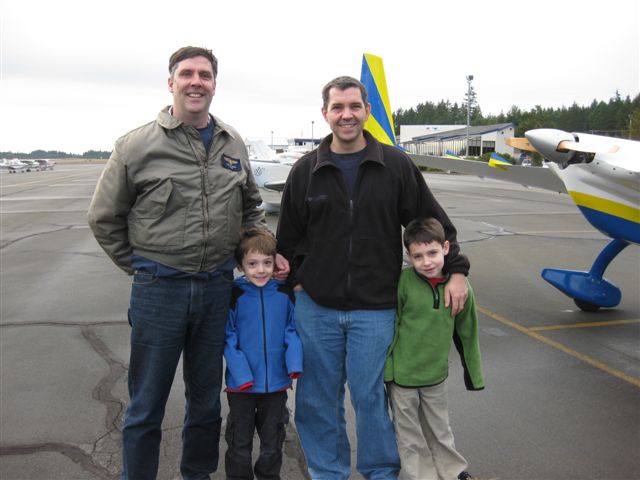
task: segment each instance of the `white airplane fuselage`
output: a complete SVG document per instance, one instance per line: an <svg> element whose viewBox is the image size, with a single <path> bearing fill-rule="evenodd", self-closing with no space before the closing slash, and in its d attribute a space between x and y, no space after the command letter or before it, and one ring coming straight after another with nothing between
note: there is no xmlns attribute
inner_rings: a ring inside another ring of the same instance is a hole
<svg viewBox="0 0 640 480"><path fill-rule="evenodd" d="M569 195L585 217L597 230L612 238L619 238L632 243L640 243L640 228L638 222L638 212L640 208L640 174L616 167L596 159L590 164L571 165L564 169L553 163L548 165L560 178L564 182Z"/></svg>
<svg viewBox="0 0 640 480"><path fill-rule="evenodd" d="M291 168L291 164L282 163L276 160L251 160L251 169L263 201L263 207L270 211L278 211L282 196L281 188L277 186L283 186ZM272 188L268 187L272 184Z"/></svg>
<svg viewBox="0 0 640 480"><path fill-rule="evenodd" d="M633 243L640 243L640 142L580 133L569 134L561 131L549 129L527 131L526 136L536 148L540 148L551 161L546 164L563 182L567 192L585 217L595 228L610 237ZM557 151L559 146L574 147L576 152L592 152L593 157L588 161L580 163L562 163L571 158L564 150ZM560 138L571 139L567 145L559 142Z"/></svg>
<svg viewBox="0 0 640 480"><path fill-rule="evenodd" d="M282 196L282 191L292 165L308 151L305 149L299 150L292 147L293 149L278 153L261 140L255 140L245 139L245 143L247 147L253 175L260 192L263 202L261 207L269 212L279 212Z"/></svg>

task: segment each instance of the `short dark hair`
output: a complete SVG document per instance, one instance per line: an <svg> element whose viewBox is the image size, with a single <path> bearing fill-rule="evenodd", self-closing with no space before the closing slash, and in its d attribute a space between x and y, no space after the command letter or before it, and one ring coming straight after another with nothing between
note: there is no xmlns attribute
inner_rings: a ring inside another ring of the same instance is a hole
<svg viewBox="0 0 640 480"><path fill-rule="evenodd" d="M169 71L171 76L173 77L179 63L183 60L199 56L203 56L209 60L212 66L213 73L215 78L217 77L218 65L217 59L210 49L200 47L186 46L179 49L171 55L169 62Z"/></svg>
<svg viewBox="0 0 640 480"><path fill-rule="evenodd" d="M254 251L268 256L272 256L275 258L277 252L276 247L276 240L273 234L265 228L261 227L250 227L242 230L240 241L235 251L235 258L239 265L241 264L243 259L249 252Z"/></svg>
<svg viewBox="0 0 640 480"><path fill-rule="evenodd" d="M419 218L411 221L406 227L403 234L403 242L406 249L409 250L409 245L416 243L425 243L427 244L435 241L442 245L446 242L446 237L444 229L441 223L436 218Z"/></svg>
<svg viewBox="0 0 640 480"><path fill-rule="evenodd" d="M327 108L329 101L329 94L331 89L334 88L343 91L349 88L358 88L360 91L364 105L366 106L368 97L366 87L358 80L352 77L346 76L340 76L332 80L323 87L322 92L323 108Z"/></svg>

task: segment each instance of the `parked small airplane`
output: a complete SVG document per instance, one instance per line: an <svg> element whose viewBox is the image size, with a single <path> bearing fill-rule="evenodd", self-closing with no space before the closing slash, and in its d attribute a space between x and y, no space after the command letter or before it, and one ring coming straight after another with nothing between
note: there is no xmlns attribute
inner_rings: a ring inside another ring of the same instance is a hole
<svg viewBox="0 0 640 480"><path fill-rule="evenodd" d="M29 159L25 159L21 161L26 165L26 171L29 172L37 172L41 170L41 168L40 163L36 160Z"/></svg>
<svg viewBox="0 0 640 480"><path fill-rule="evenodd" d="M304 154L301 152L289 152L277 153L264 142L260 140L250 140L246 139L245 143L247 147L251 164L252 171L263 200L261 207L267 212L278 212L280 207L281 195L287 177L293 163Z"/></svg>
<svg viewBox="0 0 640 480"><path fill-rule="evenodd" d="M3 158L0 162L0 170L4 172L5 171L11 173L26 172L50 170L53 170L55 164L56 163L48 159L38 159L34 160L30 159L23 159L25 160L14 159L8 160Z"/></svg>
<svg viewBox="0 0 640 480"><path fill-rule="evenodd" d="M544 158L546 168L523 166L497 161L486 163L455 158L428 156L411 154L412 159L419 165L497 179L569 194L586 219L598 230L612 239L599 255L588 272L546 268L542 272L543 278L571 298L581 310L595 311L602 307L615 307L621 300L621 290L603 277L606 268L616 256L631 243L640 244L640 142L580 133L570 133L553 129L538 129L525 132L526 139L513 139L511 145L521 149L540 152ZM361 80L367 88L372 106L372 114L364 126L382 142L397 146L393 131L382 58L364 53Z"/></svg>
<svg viewBox="0 0 640 480"><path fill-rule="evenodd" d="M41 171L52 170L54 169L56 162L48 159L37 159L39 160L35 160L39 165Z"/></svg>
<svg viewBox="0 0 640 480"><path fill-rule="evenodd" d="M28 165L18 159L3 159L0 163L0 170L5 171L9 173L20 173L28 171Z"/></svg>

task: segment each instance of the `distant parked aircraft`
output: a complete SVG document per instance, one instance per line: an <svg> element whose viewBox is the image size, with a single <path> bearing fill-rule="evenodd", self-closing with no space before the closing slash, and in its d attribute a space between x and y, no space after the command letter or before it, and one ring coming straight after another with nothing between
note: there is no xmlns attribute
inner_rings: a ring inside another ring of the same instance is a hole
<svg viewBox="0 0 640 480"><path fill-rule="evenodd" d="M3 159L0 163L0 169L9 173L19 173L27 171L27 165L21 161L17 159Z"/></svg>

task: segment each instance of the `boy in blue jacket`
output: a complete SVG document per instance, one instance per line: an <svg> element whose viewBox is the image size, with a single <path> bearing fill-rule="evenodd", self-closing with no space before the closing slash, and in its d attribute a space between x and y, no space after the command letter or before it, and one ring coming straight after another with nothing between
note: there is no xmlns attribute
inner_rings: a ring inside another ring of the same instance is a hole
<svg viewBox="0 0 640 480"><path fill-rule="evenodd" d="M226 373L227 394L230 412L225 435L228 446L225 458L225 467L227 480L254 479L278 479L282 463L282 450L288 418L286 390L292 387L292 380L302 373L302 346L293 322L294 298L292 292L282 283L272 279L276 252L276 240L269 231L255 226L243 232L236 254L239 270L245 274L234 281L226 332L224 355L227 364ZM253 467L251 458L254 429L260 437L260 456Z"/></svg>

